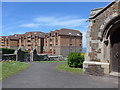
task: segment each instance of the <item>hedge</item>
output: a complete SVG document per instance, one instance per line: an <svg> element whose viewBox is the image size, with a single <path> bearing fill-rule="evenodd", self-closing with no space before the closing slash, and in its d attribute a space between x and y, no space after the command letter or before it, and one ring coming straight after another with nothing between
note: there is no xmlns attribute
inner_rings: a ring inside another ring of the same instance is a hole
<svg viewBox="0 0 120 90"><path fill-rule="evenodd" d="M14 49L4 48L0 48L0 52L1 50L3 54L12 54L16 51Z"/></svg>

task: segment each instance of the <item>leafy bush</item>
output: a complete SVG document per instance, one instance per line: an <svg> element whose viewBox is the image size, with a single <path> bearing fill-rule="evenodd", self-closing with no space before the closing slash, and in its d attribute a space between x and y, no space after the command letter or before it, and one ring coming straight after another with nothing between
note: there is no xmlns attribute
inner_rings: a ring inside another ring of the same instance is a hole
<svg viewBox="0 0 120 90"><path fill-rule="evenodd" d="M3 54L12 54L16 51L14 49L4 48L0 48L0 52L1 50Z"/></svg>
<svg viewBox="0 0 120 90"><path fill-rule="evenodd" d="M76 67L74 68L81 67L82 67L84 59L84 54L80 53L70 53L67 58L68 65L71 67Z"/></svg>

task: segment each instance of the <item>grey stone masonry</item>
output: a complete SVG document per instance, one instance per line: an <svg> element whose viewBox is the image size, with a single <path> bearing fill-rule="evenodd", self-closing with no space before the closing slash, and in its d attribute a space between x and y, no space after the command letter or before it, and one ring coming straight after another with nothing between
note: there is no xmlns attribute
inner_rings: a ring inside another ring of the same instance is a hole
<svg viewBox="0 0 120 90"><path fill-rule="evenodd" d="M111 29L113 29L119 26L115 23L119 22L120 18L120 0L116 0L118 1L115 1L106 6L107 7L97 9L93 9L91 12L91 16L89 18L89 24L88 31L86 36L87 40L87 48L86 52L85 59L83 67L84 67L84 71L89 73L90 74L91 74L90 67L91 68L95 67L93 71L93 72L98 70L102 73L98 73L102 75L106 74L109 74L111 71L110 67L111 65L111 60L110 56L111 58L110 50L111 52L110 47L111 47L110 40L110 34L112 33L109 33L115 31ZM115 25L117 26L114 26Z"/></svg>
<svg viewBox="0 0 120 90"><path fill-rule="evenodd" d="M13 53L16 54L16 61L24 61L24 53L20 48Z"/></svg>
<svg viewBox="0 0 120 90"><path fill-rule="evenodd" d="M30 51L30 61L37 61L37 56L38 58L37 53L36 49L34 49Z"/></svg>

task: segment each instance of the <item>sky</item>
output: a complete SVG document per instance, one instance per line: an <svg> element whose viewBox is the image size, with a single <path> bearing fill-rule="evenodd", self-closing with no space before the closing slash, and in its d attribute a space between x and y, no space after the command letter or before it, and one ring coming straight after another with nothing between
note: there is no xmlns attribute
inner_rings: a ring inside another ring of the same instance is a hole
<svg viewBox="0 0 120 90"><path fill-rule="evenodd" d="M83 34L83 47L86 47L86 33L88 29L88 26L89 22L86 22L90 15L91 10L97 8L103 7L109 4L109 2L3 2L2 5L2 34L3 36L17 34L22 34L26 32L37 31L48 33L48 32L53 31L57 29L65 28L78 30L82 32Z"/></svg>

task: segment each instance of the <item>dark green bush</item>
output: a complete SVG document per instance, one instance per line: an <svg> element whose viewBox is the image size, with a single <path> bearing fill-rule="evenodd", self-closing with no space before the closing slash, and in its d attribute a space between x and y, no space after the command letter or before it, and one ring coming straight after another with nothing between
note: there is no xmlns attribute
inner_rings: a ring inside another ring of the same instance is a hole
<svg viewBox="0 0 120 90"><path fill-rule="evenodd" d="M81 67L82 67L84 59L84 55L80 53L70 53L67 58L68 65L71 67L76 67L74 68Z"/></svg>
<svg viewBox="0 0 120 90"><path fill-rule="evenodd" d="M1 50L3 54L12 54L16 51L14 49L4 48L0 48L0 52Z"/></svg>

